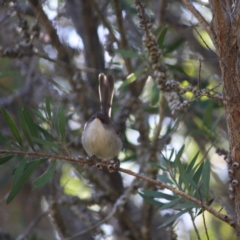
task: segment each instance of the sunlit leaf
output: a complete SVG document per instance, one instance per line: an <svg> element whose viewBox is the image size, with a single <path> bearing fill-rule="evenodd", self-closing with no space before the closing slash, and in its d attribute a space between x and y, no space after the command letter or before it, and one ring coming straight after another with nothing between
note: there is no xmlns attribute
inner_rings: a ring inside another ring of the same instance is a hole
<svg viewBox="0 0 240 240"><path fill-rule="evenodd" d="M132 74L128 75L127 79L123 82L119 89L120 90L124 89L125 87L133 82L140 76L145 72L145 69L141 69L143 70L136 71L135 73L130 73Z"/></svg>

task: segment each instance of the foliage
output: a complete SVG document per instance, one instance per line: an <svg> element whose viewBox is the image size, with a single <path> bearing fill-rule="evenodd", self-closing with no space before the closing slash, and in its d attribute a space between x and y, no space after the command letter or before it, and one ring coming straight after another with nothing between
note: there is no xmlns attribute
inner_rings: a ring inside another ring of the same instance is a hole
<svg viewBox="0 0 240 240"><path fill-rule="evenodd" d="M212 160L213 148L218 146L226 147L226 128L222 118L224 114L219 86L219 70L214 64L212 52L202 48L202 41L193 37L194 26L187 27L191 34L186 34L177 27L180 23L186 27L180 18L181 14L173 10L178 22L152 20L151 14L158 16L159 12L147 0L145 7L133 6L131 1L107 1L56 1L57 6L52 6L53 1L46 1L43 6L39 1L29 1L29 5L18 0L19 7L30 8L31 12L21 12L19 8L8 3L3 4L3 10L11 10L16 13L5 18L8 38L0 37L1 52L0 95L1 108L0 157L2 196L7 193L5 202L13 207L26 200L26 191L34 213L30 218L32 222L37 216L46 217L42 213L44 205L51 217L54 228L60 238L65 239L81 232L84 239L105 239L108 234L117 239L129 235L127 239L173 239L180 219L188 214L194 226L196 218L206 219L206 206L218 213L218 206L224 208L223 214L231 212L215 195L224 195L226 186L218 187L224 181L214 168ZM84 125L91 115L98 110L97 77L100 72L111 72L115 78L115 92L113 104L113 121L117 130L121 133L124 149L120 154L121 166L131 176L130 169L137 174L136 179L142 176L166 186L162 188L150 181L130 182L126 174L109 174L106 170L100 171L90 165L72 164L63 157L78 159L86 157L80 140ZM22 223L20 230L14 229L13 236L22 239L28 235L32 239L54 239L52 224L41 225L35 233L31 226L25 233L27 227ZM209 215L206 221L211 221L211 225L202 225L205 231L200 232L201 238L207 231L214 231L214 239L219 239L218 230L213 228L216 224L225 229L227 225L222 216L220 224ZM69 191L68 184L82 190L78 193ZM9 43L8 39L18 39L19 46ZM61 179L78 178L75 183L68 180L62 184ZM167 3L170 7L180 6L177 1ZM50 21L50 11L58 15ZM169 8L161 7L171 17ZM73 36L78 39L78 45L74 45ZM26 209L17 214L25 216ZM112 227L105 230L104 223ZM176 191L167 191L167 186ZM11 232L6 226L3 231ZM198 62L201 53L203 61ZM18 91L14 90L18 81ZM133 195L137 187L138 195ZM141 29L136 26L139 22ZM142 42L139 36L143 36Z"/></svg>

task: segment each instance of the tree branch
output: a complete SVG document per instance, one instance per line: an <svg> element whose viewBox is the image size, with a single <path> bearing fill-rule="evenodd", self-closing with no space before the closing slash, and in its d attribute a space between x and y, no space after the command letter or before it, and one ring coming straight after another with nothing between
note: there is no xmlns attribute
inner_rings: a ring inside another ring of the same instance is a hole
<svg viewBox="0 0 240 240"><path fill-rule="evenodd" d="M122 168L118 168L118 172L119 171L143 180L153 184L153 185L168 189L174 193L196 204L209 212L217 218L227 223L232 226L233 226L234 222L232 218L227 215L222 214L215 210L211 207L203 203L197 199L189 195L184 192L179 190L174 187L170 186L167 184L150 178L142 174L139 174L127 169ZM95 161L92 159L86 159L86 160L82 157L75 158L43 153L35 152L16 151L6 150L2 150L1 148L0 153L1 154L26 155L31 156L36 156L47 157L58 160L64 160L79 163L83 165L86 164L89 166L93 166L94 165L98 167L98 169L101 169L101 167L109 167L107 162L103 160L101 161Z"/></svg>
<svg viewBox="0 0 240 240"><path fill-rule="evenodd" d="M97 227L101 225L109 220L119 211L121 211L121 209L126 203L131 193L136 189L137 185L136 181L133 181L133 182L130 187L126 190L124 194L121 195L115 203L112 209L112 210L109 215L92 226L87 229L83 230L82 232L78 233L75 235L65 239L66 240L71 240L81 236L91 231Z"/></svg>
<svg viewBox="0 0 240 240"><path fill-rule="evenodd" d="M215 45L216 43L216 38L215 34L211 28L210 25L197 9L196 9L190 0L182 0L183 3L187 8L195 17L197 19L204 29L209 35L214 43Z"/></svg>

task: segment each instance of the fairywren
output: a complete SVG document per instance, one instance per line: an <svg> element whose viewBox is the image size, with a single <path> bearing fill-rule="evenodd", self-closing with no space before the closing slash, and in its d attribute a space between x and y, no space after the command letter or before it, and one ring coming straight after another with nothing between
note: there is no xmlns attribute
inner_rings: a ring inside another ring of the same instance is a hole
<svg viewBox="0 0 240 240"><path fill-rule="evenodd" d="M108 74L107 76L100 72L99 77L99 95L100 101L101 111L94 114L85 125L84 130L82 136L82 141L83 147L87 153L89 157L95 156L100 159L109 160L113 159L113 158L117 157L122 148L122 142L114 126L111 121L111 112L112 102L114 90L114 79L112 75Z"/></svg>

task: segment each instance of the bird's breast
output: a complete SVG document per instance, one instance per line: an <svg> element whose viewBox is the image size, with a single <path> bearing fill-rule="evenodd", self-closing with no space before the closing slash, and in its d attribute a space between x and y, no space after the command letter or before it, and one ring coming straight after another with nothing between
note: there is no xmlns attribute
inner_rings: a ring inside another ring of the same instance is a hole
<svg viewBox="0 0 240 240"><path fill-rule="evenodd" d="M94 120L88 123L85 127L82 137L82 142L83 146L87 153L90 157L94 155L101 159L110 159L117 156L121 150L122 146L122 144L121 140L113 126L110 124L104 124L97 118L94 119Z"/></svg>

